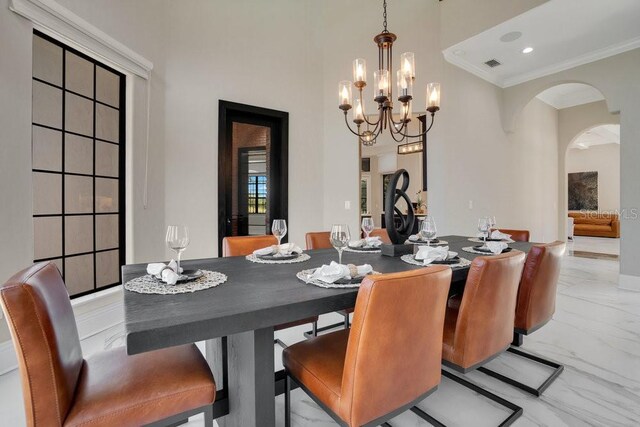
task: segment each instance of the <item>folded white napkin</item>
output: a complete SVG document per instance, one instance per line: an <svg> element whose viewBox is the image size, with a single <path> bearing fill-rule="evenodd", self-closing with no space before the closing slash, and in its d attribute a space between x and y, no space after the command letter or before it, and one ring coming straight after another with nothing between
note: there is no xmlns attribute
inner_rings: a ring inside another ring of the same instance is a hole
<svg viewBox="0 0 640 427"><path fill-rule="evenodd" d="M281 244L278 248L278 245L273 245L265 248L259 249L254 251L253 254L257 256L274 255L274 257L285 256L290 255L294 253L299 254L303 252L301 248L293 243L287 243Z"/></svg>
<svg viewBox="0 0 640 427"><path fill-rule="evenodd" d="M379 236L373 236L375 237L371 237L358 240L351 242L350 242L349 246L356 248L367 247L373 248L377 248L383 243Z"/></svg>
<svg viewBox="0 0 640 427"><path fill-rule="evenodd" d="M507 240L511 240L511 235L504 233L503 233L498 230L495 230L490 233L488 238L494 239ZM485 233L478 233L477 236L479 239L483 239L485 237Z"/></svg>
<svg viewBox="0 0 640 427"><path fill-rule="evenodd" d="M494 230L491 234L491 238L493 239L510 240L511 240L511 235L504 233L498 230Z"/></svg>
<svg viewBox="0 0 640 427"><path fill-rule="evenodd" d="M423 241L419 234L412 234L414 235L410 235L408 239L409 241L414 242ZM431 239L429 241L437 239L435 238Z"/></svg>
<svg viewBox="0 0 640 427"><path fill-rule="evenodd" d="M330 265L324 265L316 269L310 278L319 280L326 283L333 283L338 280L343 278L352 279L350 266L336 263L335 261L332 261ZM364 276L373 272L372 266L368 264L357 266L353 266L357 272L356 277Z"/></svg>
<svg viewBox="0 0 640 427"><path fill-rule="evenodd" d="M148 264L147 269L147 273L154 276L164 282L168 284L172 285L176 284L180 276L177 272L177 262L172 259L168 264L160 263L152 263ZM185 270L180 267L180 274Z"/></svg>
<svg viewBox="0 0 640 427"><path fill-rule="evenodd" d="M509 246L504 242L487 242L486 244L490 251L494 254L498 254L503 253L501 252Z"/></svg>
<svg viewBox="0 0 640 427"><path fill-rule="evenodd" d="M428 265L435 261L443 261L448 258L449 250L449 246L420 246L414 258L419 261L422 260L424 265Z"/></svg>

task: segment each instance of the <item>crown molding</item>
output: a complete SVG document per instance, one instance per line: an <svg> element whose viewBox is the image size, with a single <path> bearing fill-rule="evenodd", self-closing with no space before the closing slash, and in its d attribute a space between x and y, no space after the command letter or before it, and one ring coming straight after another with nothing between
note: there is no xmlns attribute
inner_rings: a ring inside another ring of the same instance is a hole
<svg viewBox="0 0 640 427"><path fill-rule="evenodd" d="M525 82L556 73L613 56L635 49L640 48L640 36L632 39L584 54L550 66L537 69L525 74L521 74L512 78L502 80L502 86L503 88L514 86Z"/></svg>
<svg viewBox="0 0 640 427"><path fill-rule="evenodd" d="M499 78L493 75L489 72L474 64L466 60L460 56L453 53L453 48L448 48L443 51L443 55L446 61L475 75L480 78L493 84L500 87L503 87Z"/></svg>
<svg viewBox="0 0 640 427"><path fill-rule="evenodd" d="M36 29L62 39L73 46L89 52L127 71L146 79L153 68L153 63L72 12L62 6L53 0L11 0L9 9L31 21Z"/></svg>
<svg viewBox="0 0 640 427"><path fill-rule="evenodd" d="M530 81L536 79L600 60L632 50L640 48L640 36L626 41L571 58L566 60L549 66L536 69L526 73L519 74L510 78L502 79L493 75L488 71L476 65L453 53L453 47L448 48L443 51L443 55L448 62L473 74L482 79L502 88L506 88Z"/></svg>

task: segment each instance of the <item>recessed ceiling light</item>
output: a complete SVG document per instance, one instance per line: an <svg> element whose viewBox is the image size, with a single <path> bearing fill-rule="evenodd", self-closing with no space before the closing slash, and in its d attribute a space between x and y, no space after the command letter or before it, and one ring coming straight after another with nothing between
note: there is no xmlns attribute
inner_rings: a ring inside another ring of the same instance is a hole
<svg viewBox="0 0 640 427"><path fill-rule="evenodd" d="M518 31L515 31L507 33L500 37L501 42L512 42L518 39L522 36L522 33Z"/></svg>
<svg viewBox="0 0 640 427"><path fill-rule="evenodd" d="M533 52L534 49L531 47L525 47L522 51L522 53L527 54Z"/></svg>

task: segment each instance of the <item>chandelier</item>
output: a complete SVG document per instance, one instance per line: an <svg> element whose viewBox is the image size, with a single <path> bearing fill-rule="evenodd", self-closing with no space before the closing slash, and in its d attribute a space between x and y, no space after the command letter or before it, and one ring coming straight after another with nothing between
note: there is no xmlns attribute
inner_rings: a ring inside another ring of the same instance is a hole
<svg viewBox="0 0 640 427"><path fill-rule="evenodd" d="M415 65L414 52L405 52L400 57L400 69L396 71L397 100L401 105L398 122L393 117L393 89L392 66L393 58L392 47L398 36L387 30L387 9L386 0L383 0L383 31L373 38L378 47L378 69L373 72L374 100L378 106L377 117L366 117L363 98L363 90L367 84L366 63L364 59L358 58L353 61L353 83L347 80L339 82L339 108L343 111L346 125L353 134L358 136L359 140L363 145L368 146L375 144L377 138L385 129L389 129L389 133L396 142L401 142L406 138L424 138L433 125L435 113L439 110L440 98L440 83L428 83L426 90L426 110L431 114L431 124L422 128L421 132L415 135L410 135L408 131L408 125L411 121L413 93L413 85L415 78ZM347 117L348 113L353 107L352 120L358 128L354 131L350 125ZM353 105L352 86L357 89L358 95Z"/></svg>

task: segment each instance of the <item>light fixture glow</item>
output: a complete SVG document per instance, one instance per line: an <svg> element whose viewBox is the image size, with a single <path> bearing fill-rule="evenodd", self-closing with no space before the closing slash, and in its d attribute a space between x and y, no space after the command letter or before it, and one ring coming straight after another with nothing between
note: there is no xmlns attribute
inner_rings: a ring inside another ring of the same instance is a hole
<svg viewBox="0 0 640 427"><path fill-rule="evenodd" d="M531 47L525 47L522 51L522 53L527 54L533 52L534 49Z"/></svg>

